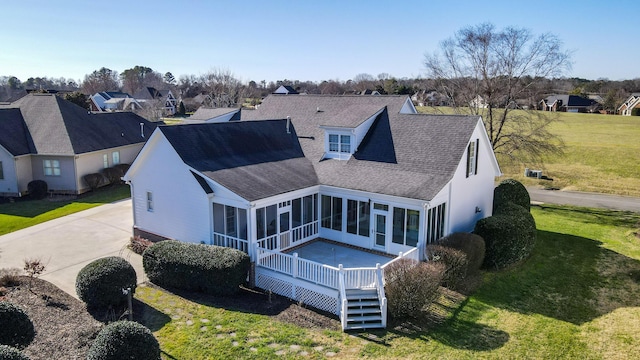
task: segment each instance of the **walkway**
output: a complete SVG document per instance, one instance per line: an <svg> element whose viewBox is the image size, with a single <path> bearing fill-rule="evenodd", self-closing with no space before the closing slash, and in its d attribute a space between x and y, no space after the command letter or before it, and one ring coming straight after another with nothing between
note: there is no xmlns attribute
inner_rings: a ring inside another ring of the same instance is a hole
<svg viewBox="0 0 640 360"><path fill-rule="evenodd" d="M142 265L142 257L125 248L132 233L132 201L128 199L79 212L7 234L0 237L0 268L23 268L25 258L41 258L47 265L41 278L54 284L76 298L75 280L78 273L85 265L96 259L108 256L121 256L130 261L136 270L139 283L145 281Z"/></svg>

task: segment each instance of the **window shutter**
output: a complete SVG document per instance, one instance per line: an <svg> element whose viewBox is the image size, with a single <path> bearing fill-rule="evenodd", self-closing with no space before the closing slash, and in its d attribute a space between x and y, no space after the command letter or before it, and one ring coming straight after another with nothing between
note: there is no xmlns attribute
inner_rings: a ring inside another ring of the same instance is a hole
<svg viewBox="0 0 640 360"><path fill-rule="evenodd" d="M479 149L479 139L476 139L474 152L475 160L475 165L474 170L475 170L474 174L477 174L478 172L478 167Z"/></svg>
<svg viewBox="0 0 640 360"><path fill-rule="evenodd" d="M466 177L468 178L470 174L469 173L470 157L470 150L471 144L469 144L467 149L466 166Z"/></svg>

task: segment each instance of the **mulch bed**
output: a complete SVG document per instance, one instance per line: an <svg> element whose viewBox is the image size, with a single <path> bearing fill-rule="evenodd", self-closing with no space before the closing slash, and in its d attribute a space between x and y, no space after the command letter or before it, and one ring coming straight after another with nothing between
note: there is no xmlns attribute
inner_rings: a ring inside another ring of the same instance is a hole
<svg viewBox="0 0 640 360"><path fill-rule="evenodd" d="M22 276L18 278L19 284L15 286L6 287L6 293L0 299L18 305L26 312L33 323L36 331L36 335L33 342L22 352L33 360L42 359L84 359L92 341L104 325L92 317L86 310L85 304L67 294L51 283L40 279L34 279L29 290L29 277Z"/></svg>
<svg viewBox="0 0 640 360"><path fill-rule="evenodd" d="M30 277L18 276L16 285L4 287L4 296L0 296L0 301L8 301L21 307L28 315L35 327L36 335L33 342L22 352L33 360L70 359L85 359L92 342L105 324L100 321L113 321L115 315L103 312L93 314L87 311L85 304L64 292L54 285L44 280L35 278L29 288ZM269 295L263 292L243 288L238 295L227 297L217 297L194 293L173 291L174 294L205 305L235 309L269 316L279 321L291 323L306 328L340 329L340 323L336 316L320 313L315 310L306 308L284 297L273 295L269 299ZM134 320L143 319L148 306L136 300L134 304ZM151 283L146 286L156 286Z"/></svg>

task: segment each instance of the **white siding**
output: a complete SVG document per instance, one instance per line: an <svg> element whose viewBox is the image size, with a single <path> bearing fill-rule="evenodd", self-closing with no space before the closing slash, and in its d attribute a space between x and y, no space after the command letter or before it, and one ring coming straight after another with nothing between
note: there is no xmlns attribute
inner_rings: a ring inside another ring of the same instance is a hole
<svg viewBox="0 0 640 360"><path fill-rule="evenodd" d="M353 152L357 151L361 142L368 132L376 117L383 111L381 110L365 121L357 127L354 130L355 139L354 144L352 151Z"/></svg>
<svg viewBox="0 0 640 360"><path fill-rule="evenodd" d="M228 198L230 203L236 196L220 186L210 183L214 191L213 200L207 195L191 173L189 167L185 165L168 142L160 132L156 131L138 157L127 174L127 180L131 183L134 214L134 225L142 230L166 237L188 242L198 243L202 242L209 243L211 238L211 201L224 202L222 198ZM153 211L147 211L147 192L153 192Z"/></svg>
<svg viewBox="0 0 640 360"><path fill-rule="evenodd" d="M2 164L2 171L3 177L0 181L0 194L5 194L9 195L18 193L18 186L16 170L14 159L13 155L0 146L0 161Z"/></svg>
<svg viewBox="0 0 640 360"><path fill-rule="evenodd" d="M493 193L495 177L499 175L499 170L494 165L494 158L482 121L479 122L470 140L480 139L477 152L478 160L477 174L466 177L467 151L463 155L454 176L450 183L450 195L445 187L437 197L444 199L449 195L449 221L448 232L471 232L478 220L492 215ZM436 206L439 202L434 198L431 205ZM476 207L481 210L476 213Z"/></svg>

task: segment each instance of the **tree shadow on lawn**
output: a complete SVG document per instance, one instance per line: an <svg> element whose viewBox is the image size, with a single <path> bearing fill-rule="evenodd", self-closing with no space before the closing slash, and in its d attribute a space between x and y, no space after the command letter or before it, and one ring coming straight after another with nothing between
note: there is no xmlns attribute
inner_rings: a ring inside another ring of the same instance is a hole
<svg viewBox="0 0 640 360"><path fill-rule="evenodd" d="M633 307L640 306L640 297L632 295L640 286L637 275L640 270L640 261L601 247L602 242L582 237L538 230L538 239L531 257L524 262L508 270L489 274L487 281L473 297L480 302L525 314L538 314L579 325L594 319L621 307Z"/></svg>
<svg viewBox="0 0 640 360"><path fill-rule="evenodd" d="M336 315L318 309L306 307L306 305L276 294L269 294L263 290L257 288L253 289L242 287L237 294L226 296L218 296L188 291L172 288L164 288L148 282L148 286L157 288L172 294L201 305L210 307L223 308L227 310L269 316L277 320L293 324L305 328L317 328L337 330L340 329L340 322Z"/></svg>
<svg viewBox="0 0 640 360"><path fill-rule="evenodd" d="M381 346L389 347L392 340L399 338L406 338L425 342L436 341L447 346L458 349L476 351L489 351L497 349L505 345L511 337L507 332L469 320L462 319L461 312L467 308L468 297L452 290L441 288L442 292L441 298L422 311L417 318L408 320L399 320L390 318L387 329L359 331L353 334L362 339ZM475 307L475 312L479 313L489 308L488 304L483 307ZM469 317L469 310L465 310L465 317Z"/></svg>

